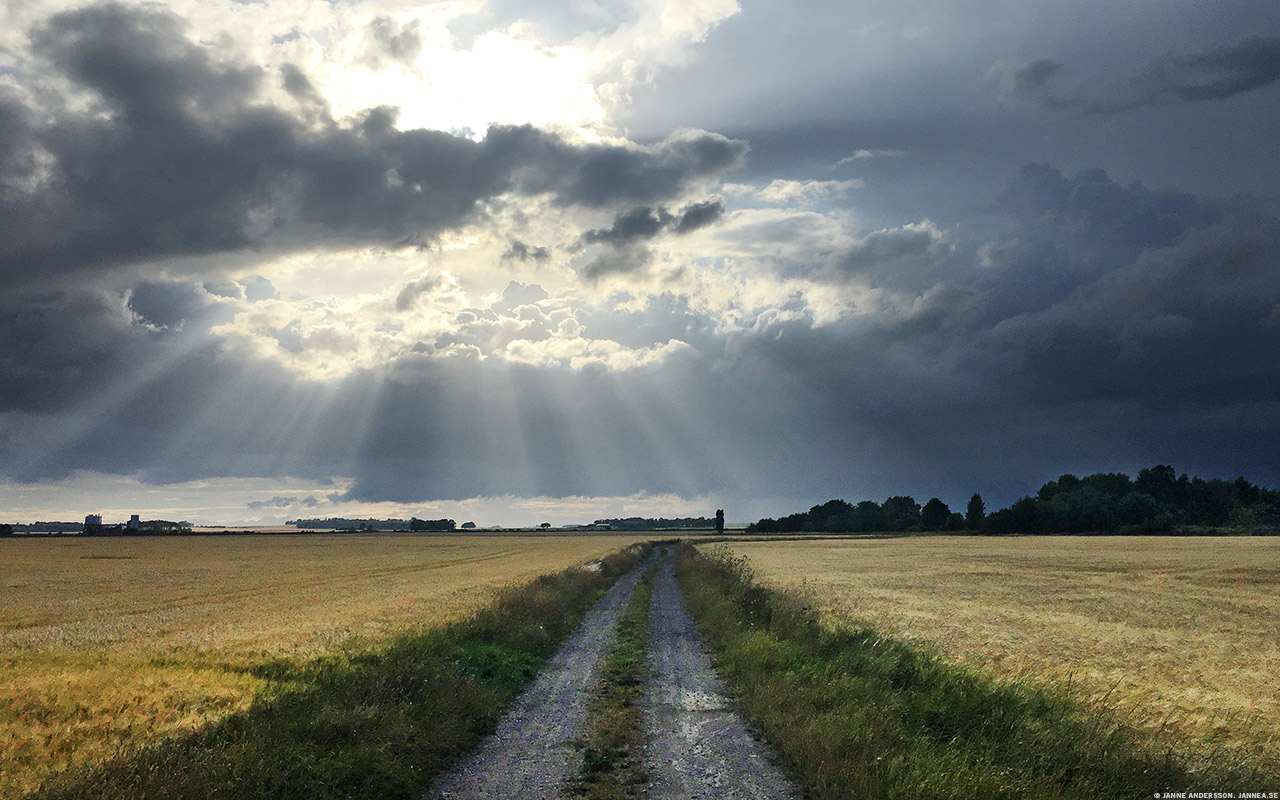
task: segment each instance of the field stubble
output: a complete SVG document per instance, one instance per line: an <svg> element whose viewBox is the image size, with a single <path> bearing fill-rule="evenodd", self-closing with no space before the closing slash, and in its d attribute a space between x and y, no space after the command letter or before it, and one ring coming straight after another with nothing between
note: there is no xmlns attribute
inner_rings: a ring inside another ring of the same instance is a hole
<svg viewBox="0 0 1280 800"><path fill-rule="evenodd" d="M1193 759L1223 747L1272 775L1280 775L1280 646L1280 540L1272 538L1076 537L924 537L893 539L741 542L732 545L733 553L746 556L766 585L806 595L832 626L868 625L883 633L939 650L946 656L1003 678L1028 680L1065 690L1085 703L1103 706L1129 723L1168 736L1185 746Z"/></svg>
<svg viewBox="0 0 1280 800"><path fill-rule="evenodd" d="M193 730L244 708L268 686L277 666L373 646L405 630L436 627L466 616L491 602L500 588L609 554L646 536L443 537L381 534L368 536L338 535L0 541L0 722L0 797L19 796L70 767L96 762L121 750L145 746L163 736Z"/></svg>

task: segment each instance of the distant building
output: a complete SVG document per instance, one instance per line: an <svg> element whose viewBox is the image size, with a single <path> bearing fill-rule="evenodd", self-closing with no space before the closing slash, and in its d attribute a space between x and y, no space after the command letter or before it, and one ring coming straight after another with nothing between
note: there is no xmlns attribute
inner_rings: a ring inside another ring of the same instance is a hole
<svg viewBox="0 0 1280 800"><path fill-rule="evenodd" d="M141 525L139 515L132 515L126 524L118 524L103 525L101 514L89 514L85 518L83 533L89 535L123 535L131 533L140 533Z"/></svg>

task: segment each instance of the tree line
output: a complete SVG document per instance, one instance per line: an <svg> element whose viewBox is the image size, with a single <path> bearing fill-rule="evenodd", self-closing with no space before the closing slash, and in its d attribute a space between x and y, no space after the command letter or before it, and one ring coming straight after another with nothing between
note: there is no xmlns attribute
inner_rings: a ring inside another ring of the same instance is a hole
<svg viewBox="0 0 1280 800"><path fill-rule="evenodd" d="M846 532L971 531L992 534L1029 533L1164 533L1190 529L1221 528L1264 530L1280 527L1280 491L1260 487L1242 477L1232 481L1181 476L1169 465L1140 470L1135 480L1122 473L1096 473L1081 478L1068 473L1043 485L1034 496L1023 497L1007 507L987 514L980 494L974 493L962 514L935 497L922 505L909 495L892 496L881 503L866 500L853 504L837 499L782 518L765 518L747 527L747 533L780 533L805 531Z"/></svg>
<svg viewBox="0 0 1280 800"><path fill-rule="evenodd" d="M645 518L641 517L598 519L594 521L593 525L606 526L616 529L622 529L631 528L649 530L684 529L708 529L716 527L718 519L719 524L723 525L723 512L718 512L718 518L699 517L669 518Z"/></svg>

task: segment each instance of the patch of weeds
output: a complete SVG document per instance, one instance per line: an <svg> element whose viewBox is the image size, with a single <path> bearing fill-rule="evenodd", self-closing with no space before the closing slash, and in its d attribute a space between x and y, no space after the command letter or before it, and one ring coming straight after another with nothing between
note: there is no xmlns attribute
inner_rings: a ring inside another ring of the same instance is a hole
<svg viewBox="0 0 1280 800"><path fill-rule="evenodd" d="M1025 683L999 681L933 653L883 636L871 629L833 630L824 627L800 599L758 585L747 562L726 552L708 555L681 545L679 575L692 613L726 682L739 696L741 708L785 758L792 773L815 798L1041 799L1148 798L1168 791L1274 790L1276 779L1226 763L1191 768L1169 749L1097 708L1087 708L1061 694Z"/></svg>
<svg viewBox="0 0 1280 800"><path fill-rule="evenodd" d="M542 662L531 652L486 642L473 642L464 646L461 654L455 663L458 674L490 689L514 692L535 676Z"/></svg>
<svg viewBox="0 0 1280 800"><path fill-rule="evenodd" d="M643 738L640 704L649 667L647 652L653 581L658 565L649 568L637 586L627 609L619 623L615 639L603 663L601 684L592 701L590 713L591 726L583 741L583 763L578 778L569 785L570 796L584 800L630 800L641 797L646 779L642 758Z"/></svg>

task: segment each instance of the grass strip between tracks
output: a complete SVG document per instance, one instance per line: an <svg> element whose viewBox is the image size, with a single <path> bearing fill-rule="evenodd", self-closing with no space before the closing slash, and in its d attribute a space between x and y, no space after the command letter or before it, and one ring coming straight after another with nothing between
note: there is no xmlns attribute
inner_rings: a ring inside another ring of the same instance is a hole
<svg viewBox="0 0 1280 800"><path fill-rule="evenodd" d="M600 562L597 569L572 568L508 590L494 604L465 621L400 637L375 650L328 657L302 665L283 663L270 668L273 688L246 710L195 733L68 774L29 796L30 800L130 798L134 800L234 800L306 798L310 800L420 798L434 777L476 745L496 724L504 708L532 678L613 582L642 559L645 546L633 546Z"/></svg>
<svg viewBox="0 0 1280 800"><path fill-rule="evenodd" d="M737 696L743 713L781 753L791 772L814 798L922 798L980 800L987 798L1149 798L1168 791L1275 791L1278 777L1252 773L1243 765L1221 762L1193 772L1172 750L1133 731L1102 710L1083 707L1062 695L1021 682L1002 682L867 629L835 630L822 626L802 599L761 587L747 562L726 552L705 553L681 544L678 572L690 609L723 677Z"/></svg>
<svg viewBox="0 0 1280 800"><path fill-rule="evenodd" d="M637 586L629 605L619 624L614 641L603 663L601 684L592 702L590 713L591 723L583 742L583 763L579 777L569 787L571 797L587 800L627 800L641 797L646 779L643 763L643 729L640 705L649 668L647 652L653 583L660 562L650 567Z"/></svg>

